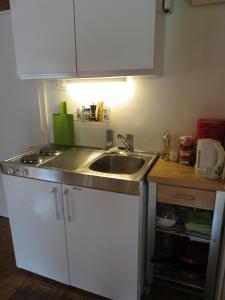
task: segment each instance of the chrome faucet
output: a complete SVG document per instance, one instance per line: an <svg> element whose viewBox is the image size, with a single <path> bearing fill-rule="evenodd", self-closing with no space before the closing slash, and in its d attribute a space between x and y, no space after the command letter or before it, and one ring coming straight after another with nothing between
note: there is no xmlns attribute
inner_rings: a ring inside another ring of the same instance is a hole
<svg viewBox="0 0 225 300"><path fill-rule="evenodd" d="M133 134L126 134L126 137L122 136L124 135L119 134L118 133L117 138L121 140L125 146L125 151L129 152L133 152L134 151L133 142Z"/></svg>

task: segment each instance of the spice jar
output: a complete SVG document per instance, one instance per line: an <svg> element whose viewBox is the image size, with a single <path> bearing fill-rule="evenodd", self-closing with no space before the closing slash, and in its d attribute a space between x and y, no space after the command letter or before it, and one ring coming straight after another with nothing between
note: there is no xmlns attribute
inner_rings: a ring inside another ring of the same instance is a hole
<svg viewBox="0 0 225 300"><path fill-rule="evenodd" d="M89 121L91 116L91 109L89 108L84 107L86 106L82 106L82 121Z"/></svg>
<svg viewBox="0 0 225 300"><path fill-rule="evenodd" d="M194 160L194 144L195 140L193 136L183 136L178 139L180 139L179 154L179 161L181 164L192 165Z"/></svg>
<svg viewBox="0 0 225 300"><path fill-rule="evenodd" d="M96 108L97 106L93 103L94 104L90 105L91 111L91 118L90 118L92 121L96 121Z"/></svg>

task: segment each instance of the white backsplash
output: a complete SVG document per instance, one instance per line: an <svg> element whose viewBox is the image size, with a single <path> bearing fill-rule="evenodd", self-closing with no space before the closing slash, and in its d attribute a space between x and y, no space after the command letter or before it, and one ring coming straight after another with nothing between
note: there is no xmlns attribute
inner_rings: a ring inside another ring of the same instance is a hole
<svg viewBox="0 0 225 300"><path fill-rule="evenodd" d="M127 79L127 85L133 89L128 94L128 99L119 99L111 109L111 121L108 126L114 130L114 137L119 133L133 133L135 148L147 150L161 150L161 137L166 129L170 129L175 144L181 135L193 135L197 119L201 117L210 118L225 118L225 37L224 33L225 23L225 5L193 7L189 0L174 0L173 13L166 16L166 30L164 68L163 76L157 78L147 77L132 77ZM51 114L58 111L58 104L65 99L68 103L68 112L73 113L80 104L70 96L66 90L56 90L54 81L49 81L45 83L48 106L48 112L51 132ZM102 145L104 138L104 130L100 130L99 124L86 124L81 127L86 133L76 132L78 140L90 144L97 141ZM118 100L116 94L114 100ZM107 101L102 98L98 100Z"/></svg>
<svg viewBox="0 0 225 300"><path fill-rule="evenodd" d="M88 146L96 147L105 148L106 140L106 131L109 126L109 123L103 122L79 122L75 121L75 140L77 145Z"/></svg>

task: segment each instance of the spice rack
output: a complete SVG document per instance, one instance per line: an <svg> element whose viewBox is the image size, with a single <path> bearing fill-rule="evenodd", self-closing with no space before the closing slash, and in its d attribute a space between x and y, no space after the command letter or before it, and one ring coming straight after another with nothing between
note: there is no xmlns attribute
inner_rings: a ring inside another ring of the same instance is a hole
<svg viewBox="0 0 225 300"><path fill-rule="evenodd" d="M87 122L106 122L110 120L110 108L108 107L104 107L104 102L100 102L99 101L98 106L94 104L90 105L90 108L88 107L83 106L82 108L77 108L76 117L75 119L78 121Z"/></svg>

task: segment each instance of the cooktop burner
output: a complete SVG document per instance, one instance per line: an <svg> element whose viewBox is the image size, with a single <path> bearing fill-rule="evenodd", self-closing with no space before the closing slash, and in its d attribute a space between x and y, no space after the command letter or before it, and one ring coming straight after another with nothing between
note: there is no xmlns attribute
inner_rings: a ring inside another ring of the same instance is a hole
<svg viewBox="0 0 225 300"><path fill-rule="evenodd" d="M42 162L43 160L42 155L38 153L36 153L32 154L26 155L21 158L21 162L27 164L37 164Z"/></svg>
<svg viewBox="0 0 225 300"><path fill-rule="evenodd" d="M43 147L42 148L36 149L27 153L25 153L18 158L14 159L14 163L16 161L21 163L24 164L28 164L37 166L42 163L46 162L46 161L55 157L65 152L66 151L72 149L65 146L57 145L47 145Z"/></svg>
<svg viewBox="0 0 225 300"><path fill-rule="evenodd" d="M40 154L44 156L58 155L59 154L64 150L62 147L58 146L50 146L46 147L40 149Z"/></svg>

